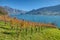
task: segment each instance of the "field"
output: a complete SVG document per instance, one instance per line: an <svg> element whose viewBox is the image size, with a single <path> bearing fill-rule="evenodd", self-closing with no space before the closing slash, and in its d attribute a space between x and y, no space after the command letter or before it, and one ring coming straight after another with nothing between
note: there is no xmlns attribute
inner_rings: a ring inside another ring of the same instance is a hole
<svg viewBox="0 0 60 40"><path fill-rule="evenodd" d="M12 26L10 22L8 22L0 21L0 40L60 40L60 30L57 28L52 28L40 26L35 26L37 27L30 26L25 28L19 27L21 25L16 25Z"/></svg>

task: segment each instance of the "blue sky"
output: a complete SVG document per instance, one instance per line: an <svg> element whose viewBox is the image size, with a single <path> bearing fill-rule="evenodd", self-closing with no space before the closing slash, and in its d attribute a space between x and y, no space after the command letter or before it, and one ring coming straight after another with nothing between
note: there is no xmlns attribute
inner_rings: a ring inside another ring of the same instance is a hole
<svg viewBox="0 0 60 40"><path fill-rule="evenodd" d="M0 0L0 6L7 6L17 9L29 11L29 10L36 9L49 6L59 5L60 4L60 0Z"/></svg>

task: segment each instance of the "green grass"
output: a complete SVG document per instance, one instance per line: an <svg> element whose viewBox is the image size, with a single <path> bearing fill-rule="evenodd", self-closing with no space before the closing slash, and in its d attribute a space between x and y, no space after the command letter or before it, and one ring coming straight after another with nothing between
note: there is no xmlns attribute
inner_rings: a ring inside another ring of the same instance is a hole
<svg viewBox="0 0 60 40"><path fill-rule="evenodd" d="M0 40L60 40L60 30L56 28L52 28L40 27L31 27L31 26L28 28L19 28L21 27L18 28L16 24L12 29L9 22L6 23L6 24L2 21L0 21Z"/></svg>

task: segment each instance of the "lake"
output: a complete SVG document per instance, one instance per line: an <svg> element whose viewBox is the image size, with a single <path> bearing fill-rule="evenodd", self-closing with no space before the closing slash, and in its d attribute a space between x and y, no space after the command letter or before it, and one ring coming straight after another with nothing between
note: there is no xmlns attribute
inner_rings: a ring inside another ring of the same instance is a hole
<svg viewBox="0 0 60 40"><path fill-rule="evenodd" d="M44 23L52 23L56 24L57 27L60 27L60 16L52 16L40 15L17 15L15 16L11 15L11 17L15 17L20 20L21 19L23 19L27 21L37 22Z"/></svg>

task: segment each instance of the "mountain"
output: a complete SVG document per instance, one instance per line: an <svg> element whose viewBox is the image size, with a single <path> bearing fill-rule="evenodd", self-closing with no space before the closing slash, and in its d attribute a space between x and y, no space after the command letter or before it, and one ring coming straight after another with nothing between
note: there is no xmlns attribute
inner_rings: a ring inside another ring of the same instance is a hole
<svg viewBox="0 0 60 40"><path fill-rule="evenodd" d="M0 15L5 15L9 13L1 6L0 7Z"/></svg>
<svg viewBox="0 0 60 40"><path fill-rule="evenodd" d="M57 6L51 6L42 8L36 9L34 9L26 13L26 14L37 15L60 15L60 5L55 5Z"/></svg>
<svg viewBox="0 0 60 40"><path fill-rule="evenodd" d="M9 15L20 15L24 14L35 15L60 15L60 5L57 5L55 6L43 7L44 8L34 9L32 10L27 12L23 10L14 9L10 7L6 6L0 6L0 12L3 8L4 9L2 13L5 11L6 13L5 14L8 12ZM2 8L2 9L1 10L1 8Z"/></svg>
<svg viewBox="0 0 60 40"><path fill-rule="evenodd" d="M4 10L8 12L9 15L16 15L25 14L26 12L26 11L15 9L12 8L7 6L0 6L5 9Z"/></svg>

